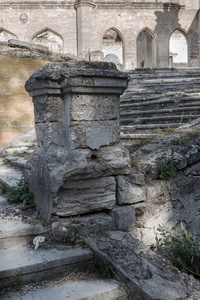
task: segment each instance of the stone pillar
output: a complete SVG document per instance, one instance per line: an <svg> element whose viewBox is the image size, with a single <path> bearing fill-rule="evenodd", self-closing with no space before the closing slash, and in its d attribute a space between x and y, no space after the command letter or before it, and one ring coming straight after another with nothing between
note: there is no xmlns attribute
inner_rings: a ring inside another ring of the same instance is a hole
<svg viewBox="0 0 200 300"><path fill-rule="evenodd" d="M119 97L127 86L128 75L117 70L114 64L99 62L80 62L74 60L62 63L51 63L34 73L26 83L25 88L33 98L37 139L37 148L30 157L28 162L30 170L29 175L29 189L35 196L35 201L45 219L50 222L52 215L63 217L74 216L96 211L111 210L116 206L116 175L128 175L130 171L130 164L128 151L119 144L120 125L119 120Z"/></svg>
<svg viewBox="0 0 200 300"><path fill-rule="evenodd" d="M92 23L93 17L92 11L94 7L94 2L91 0L92 1L84 0L79 0L75 3L75 7L77 12L77 44L78 50L77 48L78 57L82 58L83 59L87 59L89 58L89 54L93 47L92 46L92 30L95 30Z"/></svg>

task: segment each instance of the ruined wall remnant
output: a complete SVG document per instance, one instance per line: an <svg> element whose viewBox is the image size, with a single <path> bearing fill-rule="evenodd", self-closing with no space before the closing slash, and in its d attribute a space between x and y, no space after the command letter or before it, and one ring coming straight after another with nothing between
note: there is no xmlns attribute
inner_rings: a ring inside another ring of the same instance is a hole
<svg viewBox="0 0 200 300"><path fill-rule="evenodd" d="M116 175L129 174L130 168L129 155L126 149L119 144L120 127L119 122L119 97L127 86L128 75L117 70L114 64L108 63L77 62L72 60L64 63L52 63L37 71L26 83L26 89L33 98L35 114L35 123L37 138L37 148L29 159L30 172L29 177L30 190L35 193L35 201L47 221L52 220L52 216L67 217L81 215L99 211L110 211L110 218L115 226L121 227L120 221L128 215L129 221L129 226L133 226L134 216L133 210L120 209L117 205L116 192Z"/></svg>
<svg viewBox="0 0 200 300"><path fill-rule="evenodd" d="M0 148L11 142L34 127L34 123L33 106L31 99L27 93L24 89L24 85L26 81L33 72L47 63L47 61L43 60L38 60L0 55L0 62L1 66L0 77L0 85L1 89L0 102Z"/></svg>

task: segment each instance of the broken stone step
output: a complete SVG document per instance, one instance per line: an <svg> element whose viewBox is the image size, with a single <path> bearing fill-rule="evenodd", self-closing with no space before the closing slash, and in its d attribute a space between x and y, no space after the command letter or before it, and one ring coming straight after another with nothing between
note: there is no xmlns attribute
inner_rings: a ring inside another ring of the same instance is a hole
<svg viewBox="0 0 200 300"><path fill-rule="evenodd" d="M26 168L26 164L27 160L23 158L19 157L8 156L3 160L8 163L9 163L10 166L16 169L24 172Z"/></svg>
<svg viewBox="0 0 200 300"><path fill-rule="evenodd" d="M34 237L40 235L44 236L47 240L49 236L49 231L50 233L48 226L44 226L44 225L39 223L35 224L26 223L21 220L16 220L16 216L1 217L1 212L0 215L0 249L5 249L19 247L27 246L31 244L32 244ZM30 219L29 222L31 221Z"/></svg>
<svg viewBox="0 0 200 300"><path fill-rule="evenodd" d="M3 186L9 186L7 187L16 186L18 184L21 179L23 175L23 172L18 170L16 170L9 166L4 164L3 160L1 158L0 160L0 189Z"/></svg>
<svg viewBox="0 0 200 300"><path fill-rule="evenodd" d="M200 114L200 107L196 106L194 107L185 107L177 108L163 109L145 110L136 110L123 112L121 111L120 115L121 117L132 116L136 116L134 117L141 116L145 116L149 115L151 116L156 115L163 116L166 114L170 114L171 116L178 113L182 114L180 115L182 118L182 115L190 113L191 114L197 114L198 111Z"/></svg>
<svg viewBox="0 0 200 300"><path fill-rule="evenodd" d="M75 270L85 269L92 260L93 258L93 254L91 250L78 248L74 248L63 250L62 251L55 248L51 249L45 250L39 248L36 250L25 247L20 248L12 248L4 250L0 249L0 288L6 287L12 284L16 284L20 279L24 284L30 282L39 283L43 280L53 279L57 277L61 277L64 275L66 276Z"/></svg>
<svg viewBox="0 0 200 300"><path fill-rule="evenodd" d="M77 282L70 281L60 284L56 284L52 286L48 286L40 288L36 290L30 290L26 292L20 292L13 294L9 293L8 295L3 297L2 300L31 300L35 299L40 300L63 300L67 299L72 300L126 300L127 296L125 291L122 286L117 281L111 280L103 281L105 280L86 280L82 281L75 281Z"/></svg>

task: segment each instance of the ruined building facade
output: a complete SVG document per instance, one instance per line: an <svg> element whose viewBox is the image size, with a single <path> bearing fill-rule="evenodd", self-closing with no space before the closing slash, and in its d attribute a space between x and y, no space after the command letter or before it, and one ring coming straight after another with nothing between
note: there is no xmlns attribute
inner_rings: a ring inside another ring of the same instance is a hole
<svg viewBox="0 0 200 300"><path fill-rule="evenodd" d="M199 49L199 35L200 29L198 8L199 10L199 0L175 0L171 1L161 0L145 0L141 1L135 0L70 0L57 1L49 0L45 1L39 0L29 0L25 1L15 0L10 1L4 0L0 0L0 43L13 39L45 45L54 51L71 54L83 59L96 60L111 61L116 63L120 69L128 70L138 67L161 67L180 66L195 67L200 66Z"/></svg>

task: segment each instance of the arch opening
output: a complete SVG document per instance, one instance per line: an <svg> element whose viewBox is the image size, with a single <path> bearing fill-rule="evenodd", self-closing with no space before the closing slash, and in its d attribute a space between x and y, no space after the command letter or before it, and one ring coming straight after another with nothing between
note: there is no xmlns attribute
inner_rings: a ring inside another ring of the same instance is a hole
<svg viewBox="0 0 200 300"><path fill-rule="evenodd" d="M104 55L104 61L108 62L112 62L115 63L118 69L121 70L123 69L123 42L121 38L119 33L114 29L110 29L103 35L102 51Z"/></svg>
<svg viewBox="0 0 200 300"><path fill-rule="evenodd" d="M15 35L12 33L2 28L0 30L0 41L2 42L6 42L11 39L17 39L16 35Z"/></svg>
<svg viewBox="0 0 200 300"><path fill-rule="evenodd" d="M170 58L170 67L173 67L188 66L188 46L186 38L184 34L178 29L172 33L169 44Z"/></svg>
<svg viewBox="0 0 200 300"><path fill-rule="evenodd" d="M63 41L61 37L59 35L52 31L47 28L41 31L33 37L32 42L38 44L45 46L46 46L50 49L49 50L56 52L62 52L63 50Z"/></svg>
<svg viewBox="0 0 200 300"><path fill-rule="evenodd" d="M143 68L147 67L148 68L152 68L156 67L156 42L154 37L149 31L145 29L146 30L141 31L137 39L137 67L139 68Z"/></svg>

